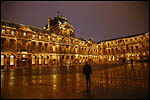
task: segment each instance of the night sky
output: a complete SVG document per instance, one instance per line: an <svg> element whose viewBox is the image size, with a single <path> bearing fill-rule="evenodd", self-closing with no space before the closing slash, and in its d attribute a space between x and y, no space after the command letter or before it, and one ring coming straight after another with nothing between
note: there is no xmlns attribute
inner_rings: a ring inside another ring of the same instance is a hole
<svg viewBox="0 0 150 100"><path fill-rule="evenodd" d="M78 37L88 39L92 38L95 42L106 40L122 37L132 35L139 34L137 33L149 32L149 1L92 1L59 1L12 1L3 2L5 1L1 2L1 19L9 21L36 27L43 28L47 23L48 17L49 15L52 19L57 15L57 11L59 10L61 15L67 18L68 21L72 24L75 29L75 36Z"/></svg>

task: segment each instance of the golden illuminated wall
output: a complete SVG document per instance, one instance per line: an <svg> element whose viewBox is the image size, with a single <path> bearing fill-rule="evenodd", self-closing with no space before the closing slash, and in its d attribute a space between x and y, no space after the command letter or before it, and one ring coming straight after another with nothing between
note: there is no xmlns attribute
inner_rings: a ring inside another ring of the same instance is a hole
<svg viewBox="0 0 150 100"><path fill-rule="evenodd" d="M1 25L1 53L3 59L1 60L1 64L6 66L7 67L20 67L28 65L36 66L41 65L45 66L45 65L49 66L54 65L61 65L59 64L65 65L69 64L70 65L79 64L84 64L85 62L86 61L90 59L91 64L92 63L97 63L99 62L95 60L98 59L98 47L97 47L95 42L88 40L90 41L83 40L78 38L74 38L70 36L68 37L69 36L58 35L54 33L49 34L43 33L39 31L39 32L34 31L29 28L22 26L21 28L17 28L11 27L5 25Z"/></svg>
<svg viewBox="0 0 150 100"><path fill-rule="evenodd" d="M46 33L42 32L45 30L40 30L35 28L31 28L27 26L23 25L18 26L18 27L2 24L1 27L1 65L6 67L4 68L16 68L20 67L37 66L41 66L70 65L82 65L86 62L84 61L89 61L90 64L109 63L122 63L122 59L126 59L126 62L130 62L131 59L134 59L136 61L147 59L149 58L149 32L140 34L139 35L126 37L112 40L104 41L97 43L93 41L77 38L73 36L68 36L60 34L52 33ZM69 33L65 33L63 34L67 34Z"/></svg>
<svg viewBox="0 0 150 100"><path fill-rule="evenodd" d="M123 58L124 59L128 62L132 59L136 61L144 60L148 60L149 58L149 32L145 33L143 33L138 35L126 37L117 39L104 41L99 43L99 47L101 54L101 58L102 62L106 61L107 62L113 63L114 61L114 63L118 62L122 62Z"/></svg>

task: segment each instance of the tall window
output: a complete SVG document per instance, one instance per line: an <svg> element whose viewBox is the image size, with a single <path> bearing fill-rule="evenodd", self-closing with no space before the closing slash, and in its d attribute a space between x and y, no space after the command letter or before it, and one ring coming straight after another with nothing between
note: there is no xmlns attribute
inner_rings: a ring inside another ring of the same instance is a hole
<svg viewBox="0 0 150 100"><path fill-rule="evenodd" d="M130 39L130 43L134 42L132 41L134 40Z"/></svg>
<svg viewBox="0 0 150 100"><path fill-rule="evenodd" d="M127 45L128 41L128 40L125 40Z"/></svg>
<svg viewBox="0 0 150 100"><path fill-rule="evenodd" d="M45 56L45 64L48 64L48 58L49 57Z"/></svg>
<svg viewBox="0 0 150 100"><path fill-rule="evenodd" d="M136 46L136 51L138 48L138 46Z"/></svg>
<svg viewBox="0 0 150 100"><path fill-rule="evenodd" d="M133 51L133 46L131 46L131 51Z"/></svg>
<svg viewBox="0 0 150 100"><path fill-rule="evenodd" d="M117 45L117 41L115 41L115 45Z"/></svg>
<svg viewBox="0 0 150 100"><path fill-rule="evenodd" d="M4 55L1 55L1 65L4 65Z"/></svg>
<svg viewBox="0 0 150 100"><path fill-rule="evenodd" d="M14 35L14 31L11 31L11 35Z"/></svg>
<svg viewBox="0 0 150 100"><path fill-rule="evenodd" d="M10 65L14 65L14 55L11 55L10 58Z"/></svg>
<svg viewBox="0 0 150 100"><path fill-rule="evenodd" d="M2 29L2 33L5 33L5 29Z"/></svg>
<svg viewBox="0 0 150 100"><path fill-rule="evenodd" d="M35 64L35 60L37 60L35 58L37 57L33 56L32 57L32 64Z"/></svg>
<svg viewBox="0 0 150 100"><path fill-rule="evenodd" d="M141 37L141 40L144 41L144 37Z"/></svg>
<svg viewBox="0 0 150 100"><path fill-rule="evenodd" d="M46 42L48 38L46 37L48 36L45 36L45 40Z"/></svg>
<svg viewBox="0 0 150 100"><path fill-rule="evenodd" d="M135 42L137 42L137 38L135 38Z"/></svg>
<svg viewBox="0 0 150 100"><path fill-rule="evenodd" d="M32 34L32 38L35 38L35 34Z"/></svg>
<svg viewBox="0 0 150 100"><path fill-rule="evenodd" d="M111 42L112 47L113 46L113 42Z"/></svg>
<svg viewBox="0 0 150 100"><path fill-rule="evenodd" d="M42 44L43 43L39 42L39 52L41 52L42 48Z"/></svg>
<svg viewBox="0 0 150 100"><path fill-rule="evenodd" d="M39 35L39 39L41 39L41 35Z"/></svg>
<svg viewBox="0 0 150 100"><path fill-rule="evenodd" d="M39 64L42 64L42 56L39 56Z"/></svg>
<svg viewBox="0 0 150 100"><path fill-rule="evenodd" d="M55 46L53 44L53 52L57 51L56 50Z"/></svg>
<svg viewBox="0 0 150 100"><path fill-rule="evenodd" d="M28 34L25 32L23 32L23 36L26 36Z"/></svg>

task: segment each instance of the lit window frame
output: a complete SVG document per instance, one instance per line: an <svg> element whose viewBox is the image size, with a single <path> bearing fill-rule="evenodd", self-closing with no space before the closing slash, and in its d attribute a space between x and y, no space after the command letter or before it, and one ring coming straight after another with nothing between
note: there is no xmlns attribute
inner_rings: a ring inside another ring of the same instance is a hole
<svg viewBox="0 0 150 100"><path fill-rule="evenodd" d="M11 30L11 35L15 35L15 31L13 30Z"/></svg>
<svg viewBox="0 0 150 100"><path fill-rule="evenodd" d="M35 34L32 34L32 38L35 38Z"/></svg>
<svg viewBox="0 0 150 100"><path fill-rule="evenodd" d="M15 60L13 59L15 59L14 55L10 55L10 65L14 65L15 64Z"/></svg>
<svg viewBox="0 0 150 100"><path fill-rule="evenodd" d="M2 66L5 65L5 55L3 54L1 54L1 64Z"/></svg>
<svg viewBox="0 0 150 100"><path fill-rule="evenodd" d="M27 36L27 33L25 32L23 32L23 36Z"/></svg>
<svg viewBox="0 0 150 100"><path fill-rule="evenodd" d="M43 36L39 35L39 39L42 39L42 37Z"/></svg>
<svg viewBox="0 0 150 100"><path fill-rule="evenodd" d="M2 30L3 35L6 31L6 29L2 29Z"/></svg>

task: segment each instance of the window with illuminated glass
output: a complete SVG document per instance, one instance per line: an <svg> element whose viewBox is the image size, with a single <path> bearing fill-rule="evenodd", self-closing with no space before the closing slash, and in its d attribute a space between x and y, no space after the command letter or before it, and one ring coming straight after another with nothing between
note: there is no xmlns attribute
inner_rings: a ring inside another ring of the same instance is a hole
<svg viewBox="0 0 150 100"><path fill-rule="evenodd" d="M117 45L117 41L115 41L115 45Z"/></svg>
<svg viewBox="0 0 150 100"><path fill-rule="evenodd" d="M39 64L42 64L42 56L39 56Z"/></svg>
<svg viewBox="0 0 150 100"><path fill-rule="evenodd" d="M41 39L41 35L39 35L39 39Z"/></svg>
<svg viewBox="0 0 150 100"><path fill-rule="evenodd" d="M4 55L1 55L1 65L4 65Z"/></svg>
<svg viewBox="0 0 150 100"><path fill-rule="evenodd" d="M135 38L135 42L137 42L137 38Z"/></svg>
<svg viewBox="0 0 150 100"><path fill-rule="evenodd" d="M14 65L14 55L11 55L10 58L10 65Z"/></svg>
<svg viewBox="0 0 150 100"><path fill-rule="evenodd" d="M124 40L127 45L128 41L127 38L126 40Z"/></svg>
<svg viewBox="0 0 150 100"><path fill-rule="evenodd" d="M45 40L46 42L48 38L46 37L48 36L45 36Z"/></svg>
<svg viewBox="0 0 150 100"><path fill-rule="evenodd" d="M23 58L26 58L26 55L22 55Z"/></svg>
<svg viewBox="0 0 150 100"><path fill-rule="evenodd" d="M130 43L134 42L132 41L134 40L130 39Z"/></svg>
<svg viewBox="0 0 150 100"><path fill-rule="evenodd" d="M32 34L32 38L35 38L35 34Z"/></svg>
<svg viewBox="0 0 150 100"><path fill-rule="evenodd" d="M141 40L144 41L144 37L141 37Z"/></svg>
<svg viewBox="0 0 150 100"><path fill-rule="evenodd" d="M56 50L55 46L53 44L53 52L57 51Z"/></svg>
<svg viewBox="0 0 150 100"><path fill-rule="evenodd" d="M2 29L2 30L3 35L6 31L5 29Z"/></svg>
<svg viewBox="0 0 150 100"><path fill-rule="evenodd" d="M111 42L112 47L113 46L113 42Z"/></svg>
<svg viewBox="0 0 150 100"><path fill-rule="evenodd" d="M36 60L35 58L37 57L33 56L32 57L32 64L35 64Z"/></svg>
<svg viewBox="0 0 150 100"><path fill-rule="evenodd" d="M23 36L26 36L28 34L25 32L23 32Z"/></svg>
<svg viewBox="0 0 150 100"><path fill-rule="evenodd" d="M14 35L15 32L13 31L11 31L11 35Z"/></svg>
<svg viewBox="0 0 150 100"><path fill-rule="evenodd" d="M48 58L49 57L45 56L45 64L48 64Z"/></svg>

